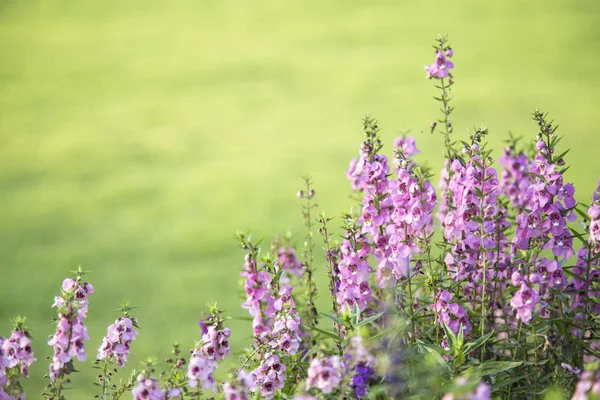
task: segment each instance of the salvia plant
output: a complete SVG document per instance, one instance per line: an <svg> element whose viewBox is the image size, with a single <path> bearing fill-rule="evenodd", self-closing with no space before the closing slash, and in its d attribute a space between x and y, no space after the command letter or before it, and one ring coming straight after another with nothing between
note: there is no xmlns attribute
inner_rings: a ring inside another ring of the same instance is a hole
<svg viewBox="0 0 600 400"><path fill-rule="evenodd" d="M453 50L444 36L436 41L434 62L426 67L427 76L435 85L441 113L428 129L443 138L445 163L436 188L432 171L415 160L419 151L414 138L406 135L395 140L391 152L385 155L377 120L366 116L363 121L364 139L347 173L356 206L336 219L318 211L312 179L305 175L299 197L306 230L298 247L291 234L276 237L266 247L243 231L235 235L244 252L242 273L245 299L242 305L251 319L252 343L233 370L217 373L218 367L231 367L228 319L217 305L210 306L200 323L199 342L187 347L174 343L171 356L161 363L150 357L139 370L124 371L139 328L131 306L125 302L97 348L96 360L90 364L96 369L96 398L101 399L298 399L428 399L555 398L600 399L600 340L598 334L600 301L600 182L589 203L576 202L574 185L565 181L567 151L561 150L557 124L538 109L532 113L537 132L526 139L510 137L500 155L487 146L488 129L476 128L462 140L455 139L452 121ZM65 279L54 302L56 331L48 339L51 352L44 399L66 400L73 373L86 366L87 331L85 321L93 286L84 280L84 271L80 267L71 278ZM35 358L24 317L16 317L8 338L0 337L0 399L26 399L21 384ZM320 312L317 307L316 269L327 270L329 306Z"/></svg>

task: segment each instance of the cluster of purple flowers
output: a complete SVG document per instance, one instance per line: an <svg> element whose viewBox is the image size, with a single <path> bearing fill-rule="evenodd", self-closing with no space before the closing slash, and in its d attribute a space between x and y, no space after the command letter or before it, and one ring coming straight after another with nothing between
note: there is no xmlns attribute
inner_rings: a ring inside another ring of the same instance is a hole
<svg viewBox="0 0 600 400"><path fill-rule="evenodd" d="M596 190L593 194L593 202L588 211L588 213L591 218L589 228L589 239L592 244L593 252L596 253L600 253L600 179L599 181Z"/></svg>
<svg viewBox="0 0 600 400"><path fill-rule="evenodd" d="M236 380L223 383L223 389L225 400L249 400L249 389L256 387L255 378L252 374L248 374L246 371L242 370L238 373Z"/></svg>
<svg viewBox="0 0 600 400"><path fill-rule="evenodd" d="M450 69L454 68L453 62L449 60L453 55L453 51L450 47L444 51L442 50L437 50L436 55L435 62L432 64L425 67L427 74L428 79L436 78L438 79L442 79L450 75Z"/></svg>
<svg viewBox="0 0 600 400"><path fill-rule="evenodd" d="M289 273L298 277L302 277L303 271L303 266L296 256L296 252L294 248L289 247L287 248L278 248L278 256L277 263L284 271ZM281 279L284 279L283 275Z"/></svg>
<svg viewBox="0 0 600 400"><path fill-rule="evenodd" d="M217 316L211 315L211 317L205 321L201 320L200 324L202 331L202 336L198 345L193 351L189 362L187 375L188 379L188 385L192 388L196 388L200 386L205 389L211 389L216 392L216 385L213 374L218 365L218 361L229 355L230 348L228 339L231 333L229 328L222 328L221 323Z"/></svg>
<svg viewBox="0 0 600 400"><path fill-rule="evenodd" d="M262 396L268 399L273 398L278 390L284 386L286 367L279 359L282 354L292 356L298 352L305 334L302 330L302 322L292 295L292 286L286 282L290 281L281 274L279 281L277 274L273 276L268 271L258 271L253 256L249 253L246 257L245 270L242 275L246 277L245 287L246 295L246 300L243 306L248 309L253 318L253 323L256 352L265 345L270 348L267 353L260 352L260 365L248 375L243 376L236 382L230 382L226 385L230 398L237 398L243 390L257 392ZM279 250L276 267L281 266L283 270L301 276L303 272L302 264L298 261L292 248ZM279 288L280 282L284 284Z"/></svg>
<svg viewBox="0 0 600 400"><path fill-rule="evenodd" d="M445 239L453 245L450 252L446 254L445 260L450 276L457 281L465 280L469 283L463 286L463 291L466 298L473 299L477 297L477 292L481 293L490 289L479 282L486 281L486 285L497 272L505 272L507 260L503 250L508 242L502 231L508 224L505 217L507 213L499 207L498 198L500 191L496 170L488 166L485 157L480 157L480 150L478 144L473 144L469 150L473 153L465 166L458 160L454 160L451 165L448 183L448 192L451 197L452 208L448 209L443 222ZM496 251L499 246L502 250Z"/></svg>
<svg viewBox="0 0 600 400"><path fill-rule="evenodd" d="M277 312L273 326L271 346L273 348L279 347L284 352L290 355L296 354L301 345L303 332L301 330L302 321L296 310L294 301L292 295L292 285L284 285L280 289L279 294L279 298L275 301L274 306Z"/></svg>
<svg viewBox="0 0 600 400"><path fill-rule="evenodd" d="M415 254L420 252L420 242L433 232L433 223L432 214L437 201L435 190L429 181L420 179L415 173L415 164L411 158L419 152L412 137L397 138L395 142L396 153L397 179L389 181L389 197L392 203L391 223L387 227L386 232L389 236L389 248L387 254L387 263L383 265L380 261L377 273L377 279L379 287L387 287L395 285L398 280L407 278L409 274L409 263Z"/></svg>
<svg viewBox="0 0 600 400"><path fill-rule="evenodd" d="M93 294L94 290L93 286L87 282L81 283L73 279L68 278L63 281L61 296L56 296L53 306L59 307L59 312L56 333L49 339L48 344L53 347L53 356L49 375L51 380L53 381L65 372L65 366L72 361L75 356L80 361L85 361L86 355L84 341L89 339L86 327L83 322L87 314L88 302L87 296Z"/></svg>
<svg viewBox="0 0 600 400"><path fill-rule="evenodd" d="M339 387L342 379L342 364L339 356L331 356L327 357L320 357L313 358L308 369L307 376L306 389L316 388L325 394L331 393L335 389Z"/></svg>
<svg viewBox="0 0 600 400"><path fill-rule="evenodd" d="M581 247L577 254L576 266L572 270L574 277L571 282L573 287L572 296L574 303L574 307L582 307L586 296L600 297L600 292L594 291L593 292L591 282L600 279L600 259L597 254L600 254L600 180L596 190L593 194L593 201L588 210L589 222L589 226L588 231L589 235L588 242ZM596 303L592 312L596 314L600 313L600 304Z"/></svg>
<svg viewBox="0 0 600 400"><path fill-rule="evenodd" d="M240 274L246 278L244 286L246 295L246 299L242 306L248 310L253 319L253 329L255 338L260 344L266 341L271 332L272 319L275 315L274 300L270 290L271 277L269 273L265 271L258 271L256 261L251 254L247 254L245 260L244 271Z"/></svg>
<svg viewBox="0 0 600 400"><path fill-rule="evenodd" d="M163 392L160 388L157 380L143 374L138 374L137 379L138 384L133 388L131 392L134 400L160 400L177 399L181 398L181 390L177 388L177 389L166 390Z"/></svg>
<svg viewBox="0 0 600 400"><path fill-rule="evenodd" d="M0 337L0 400L25 400L25 394L19 390L10 389L11 383L6 379L10 369L18 370L23 377L28 378L29 376L28 370L30 365L36 360L34 356L30 337L28 332L23 329L22 325L18 324L9 338Z"/></svg>
<svg viewBox="0 0 600 400"><path fill-rule="evenodd" d="M361 217L359 221L363 233L368 235L372 242L372 253L378 264L378 275L386 276L391 266L388 260L390 253L388 244L389 234L385 231L391 219L391 200L388 195L390 190L388 176L390 171L387 156L374 153L373 144L368 140L361 145L360 156L351 173L357 180L353 181L353 186L363 191L362 210ZM382 284L388 283L381 281Z"/></svg>
<svg viewBox="0 0 600 400"><path fill-rule="evenodd" d="M29 377L28 369L31 364L36 361L33 352L31 340L27 332L20 329L16 329L9 338L0 337L0 386L4 386L6 383L6 370L11 368L18 367L21 373L25 378Z"/></svg>
<svg viewBox="0 0 600 400"><path fill-rule="evenodd" d="M574 197L574 187L569 183L565 184L561 173L556 170L556 165L549 163L547 154L551 151L543 140L537 142L538 153L535 158L535 162L529 171L534 175L526 195L527 196L526 211L522 212L517 216L515 236L513 243L516 248L523 250L528 249L532 242L539 244L541 249L549 249L557 257L568 259L574 254L572 247L572 238L567 226L567 222L574 221L575 215L572 210L576 203Z"/></svg>
<svg viewBox="0 0 600 400"><path fill-rule="evenodd" d="M520 288L515 293L510 302L510 304L516 312L518 317L524 324L529 325L536 307L540 299L536 290L526 284L522 278L521 274L519 272L515 271L512 276L512 281L515 286L520 285Z"/></svg>
<svg viewBox="0 0 600 400"><path fill-rule="evenodd" d="M572 400L582 400L595 399L600 398L600 370L587 370L580 374L579 380L576 385L575 391L571 399Z"/></svg>
<svg viewBox="0 0 600 400"><path fill-rule="evenodd" d="M360 336L353 336L350 340L349 353L347 357L352 366L352 376L349 384L357 398L361 398L365 396L369 388L369 381L375 377L375 361L373 357L366 349Z"/></svg>
<svg viewBox="0 0 600 400"><path fill-rule="evenodd" d="M369 274L371 269L368 264L367 259L370 253L370 247L363 235L357 236L356 234L353 238L344 240L340 247L340 260L338 265L339 273L339 284L336 299L340 310L353 308L355 303L362 312L373 299L371 289L369 285ZM352 233L346 232L347 236Z"/></svg>
<svg viewBox="0 0 600 400"><path fill-rule="evenodd" d="M474 390L466 393L461 392L460 394L451 393L447 393L443 396L442 400L489 400L491 397L491 387L487 384L481 380L477 385ZM466 378L460 376L456 381L454 386L457 388L456 392L459 392L461 386L465 386L468 382Z"/></svg>
<svg viewBox="0 0 600 400"><path fill-rule="evenodd" d="M452 294L445 290L441 290L437 295L435 304L433 306L437 314L438 319L437 323L441 324L444 323L456 334L458 334L462 325L465 338L471 331L471 326L468 315L463 306L455 302L451 303L453 297Z"/></svg>
<svg viewBox="0 0 600 400"><path fill-rule="evenodd" d="M131 343L139 333L135 330L133 321L127 317L119 317L115 322L108 327L107 334L103 339L103 341L98 351L97 359L113 358L118 366L123 367L128 358L130 350Z"/></svg>
<svg viewBox="0 0 600 400"><path fill-rule="evenodd" d="M262 358L259 366L250 374L253 376L254 384L250 389L254 392L258 391L261 396L269 400L273 398L278 390L281 390L284 386L287 368L285 364L280 361L280 357L272 353L266 353Z"/></svg>
<svg viewBox="0 0 600 400"><path fill-rule="evenodd" d="M513 284L520 287L510 302L522 323L528 324L536 307L537 302L540 301L540 315L546 318L549 314L546 306L551 300L551 293L546 287L562 288L567 287L569 283L563 272L561 260L566 260L573 256L573 238L566 224L576 219L573 210L576 203L574 199L574 189L572 185L564 183L562 175L551 161L553 152L544 140L539 140L536 145L538 152L529 170L531 182L525 195L526 201L524 207L516 218L515 236L512 241L513 262L521 267L512 277ZM529 249L537 249L537 253L532 260L519 260L516 251ZM551 250L555 259L550 259L538 253L545 249Z"/></svg>
<svg viewBox="0 0 600 400"><path fill-rule="evenodd" d="M517 153L516 149L512 146L506 146L502 156L498 158L498 163L502 166L501 181L502 193L509 199L511 206L521 211L527 205L528 199L527 193L530 186L531 185L529 171L531 163L527 155L523 152Z"/></svg>

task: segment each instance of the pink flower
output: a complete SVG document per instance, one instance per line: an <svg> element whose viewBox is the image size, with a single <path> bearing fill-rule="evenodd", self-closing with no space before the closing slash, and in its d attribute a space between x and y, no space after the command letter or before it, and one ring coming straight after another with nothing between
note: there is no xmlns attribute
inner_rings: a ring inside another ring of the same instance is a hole
<svg viewBox="0 0 600 400"><path fill-rule="evenodd" d="M150 377L145 377L142 373L137 376L138 385L133 388L131 392L134 400L166 400L166 396L162 392L159 387L158 383L155 379Z"/></svg>
<svg viewBox="0 0 600 400"><path fill-rule="evenodd" d="M259 391L261 396L270 400L275 396L276 392L284 387L286 367L285 364L282 364L278 356L270 353L264 355L259 367L252 371L252 374L255 378L255 385L252 389L253 392Z"/></svg>
<svg viewBox="0 0 600 400"><path fill-rule="evenodd" d="M314 358L309 366L306 387L307 391L314 386L323 392L323 393L328 394L338 387L341 381L341 365L339 356L328 356L330 357Z"/></svg>
<svg viewBox="0 0 600 400"><path fill-rule="evenodd" d="M103 339L103 342L98 350L97 359L113 358L117 365L123 368L128 358L131 343L139 333L134 329L132 319L125 317L120 317L113 324L108 327L107 334Z"/></svg>
<svg viewBox="0 0 600 400"><path fill-rule="evenodd" d="M535 290L529 288L523 281L519 290L515 294L511 300L510 305L516 310L518 318L527 326L531 320L536 306L540 299L539 296Z"/></svg>
<svg viewBox="0 0 600 400"><path fill-rule="evenodd" d="M436 58L434 63L425 67L425 69L427 72L427 79L435 78L440 79L447 77L449 74L449 70L454 68L454 63L447 59L453 57L453 52L450 48L445 54L439 49L436 54Z"/></svg>
<svg viewBox="0 0 600 400"><path fill-rule="evenodd" d="M88 302L87 295L93 294L94 290L92 285L86 282L80 283L80 274L77 281L70 278L63 280L61 296L55 297L54 305L62 310L59 314L56 333L48 340L48 345L53 346L53 356L49 375L52 382L62 373L68 373L68 369L64 368L76 357L80 361L85 361L86 355L84 341L89 339L86 327L83 322L87 313Z"/></svg>

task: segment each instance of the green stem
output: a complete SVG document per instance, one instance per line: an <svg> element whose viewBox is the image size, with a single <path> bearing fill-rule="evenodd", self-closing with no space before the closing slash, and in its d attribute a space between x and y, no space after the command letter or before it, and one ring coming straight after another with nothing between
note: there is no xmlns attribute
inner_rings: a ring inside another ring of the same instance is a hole
<svg viewBox="0 0 600 400"><path fill-rule="evenodd" d="M409 303L410 317L410 321L412 333L411 341L413 345L416 343L416 333L415 322L413 306L413 301L412 288L411 279L410 268L409 270L407 282L408 287Z"/></svg>
<svg viewBox="0 0 600 400"><path fill-rule="evenodd" d="M106 399L107 391L107 382L108 366L108 362L106 358L104 360L104 364L102 382L102 399Z"/></svg>
<svg viewBox="0 0 600 400"><path fill-rule="evenodd" d="M310 177L306 176L305 178L306 196L306 203L304 212L305 224L307 230L304 253L304 258L306 278L307 311L307 321L309 326L312 327L316 326L316 310L315 303L316 287L313 280L313 269L312 269L314 257L313 253L312 230L312 222L311 211L312 207L311 200L314 193L310 187L311 181ZM314 344L314 340L312 336L312 332L309 332L310 338L310 342Z"/></svg>
<svg viewBox="0 0 600 400"><path fill-rule="evenodd" d="M444 124L444 142L447 153L446 156L449 160L453 157L451 150L451 144L450 140L453 129L450 125L450 121L449 117L451 113L451 110L449 106L450 99L446 90L450 88L451 84L447 86L445 85L444 78L441 78L442 101L443 107L442 111L444 116L443 120L439 120Z"/></svg>
<svg viewBox="0 0 600 400"><path fill-rule="evenodd" d="M535 326L532 322L531 329L532 327L533 343L533 347L534 365L534 369L538 368L537 367L537 342L535 330ZM537 396L537 382L538 380L536 376L533 377L534 383L534 400Z"/></svg>
<svg viewBox="0 0 600 400"><path fill-rule="evenodd" d="M480 328L480 336L485 336L485 297L487 281L487 255L485 247L485 233L483 223L484 214L483 212L485 192L484 191L484 184L486 180L485 172L487 167L484 160L482 168L483 172L481 187L481 192L480 209L481 215L480 230L481 246L480 251L482 251L483 283L481 290L481 305ZM485 361L485 343L481 349L481 361Z"/></svg>
<svg viewBox="0 0 600 400"><path fill-rule="evenodd" d="M513 363L516 359L517 353L520 346L520 341L522 325L522 322L519 320L518 328L517 341L515 345L512 360ZM507 399L511 399L512 384L510 384L508 390ZM513 375L514 370L515 369L511 370L511 377L512 379Z"/></svg>

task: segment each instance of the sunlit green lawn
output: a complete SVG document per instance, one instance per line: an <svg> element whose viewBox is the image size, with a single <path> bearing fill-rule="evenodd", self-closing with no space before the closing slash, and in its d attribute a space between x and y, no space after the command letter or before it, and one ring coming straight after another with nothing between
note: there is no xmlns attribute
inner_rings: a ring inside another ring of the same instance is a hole
<svg viewBox="0 0 600 400"><path fill-rule="evenodd" d="M433 61L432 41L439 32L449 33L455 50L455 128L460 135L483 123L490 128L493 143L499 146L509 130L533 138L536 127L528 114L536 107L548 110L560 122L564 148L571 147L567 177L575 183L581 200L587 201L600 173L598 118L600 83L600 6L595 0L470 2L466 1L208 1L204 0L140 1L107 1L6 0L0 7L0 334L9 335L8 320L19 313L26 315L34 333L37 361L26 386L31 398L38 398L51 349L44 342L52 332L50 307L64 277L79 264L92 271L89 278L96 288L89 311L89 364L118 303L126 298L141 306L136 312L143 330L133 347L133 363L152 354L164 359L174 339L189 347L200 335L196 320L207 303L217 301L234 316L243 316L238 284L243 255L231 237L237 228L250 228L259 236L303 230L296 193L303 172L314 174L319 205L334 216L350 205L344 175L349 159L355 155L361 140L360 119L367 112L379 118L387 144L403 129L411 127L426 158L437 172L442 164L440 138L422 132L437 115L432 82L425 80L424 65ZM74 398L91 398L91 371L74 378L79 388ZM235 347L239 350L250 333L243 322L233 322Z"/></svg>

